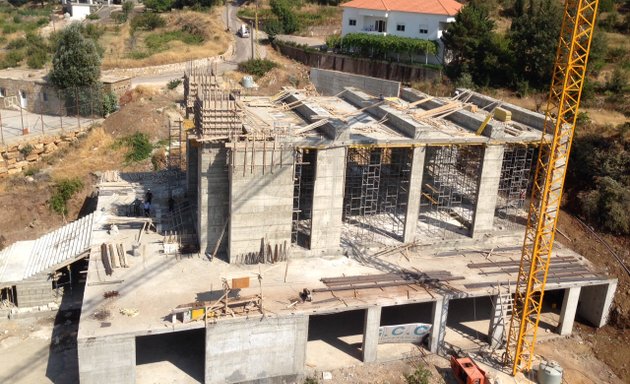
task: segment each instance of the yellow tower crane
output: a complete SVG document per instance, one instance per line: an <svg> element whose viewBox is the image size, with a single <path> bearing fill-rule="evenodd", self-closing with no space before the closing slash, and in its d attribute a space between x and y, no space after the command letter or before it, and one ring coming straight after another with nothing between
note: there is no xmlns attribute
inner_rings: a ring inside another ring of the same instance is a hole
<svg viewBox="0 0 630 384"><path fill-rule="evenodd" d="M563 19L546 112L546 117L536 166L525 236L515 294L514 307L508 332L505 364L512 364L513 376L519 371L531 370L538 327L540 318L546 281L556 229L567 166L584 82L599 0L566 0L564 8Z"/></svg>

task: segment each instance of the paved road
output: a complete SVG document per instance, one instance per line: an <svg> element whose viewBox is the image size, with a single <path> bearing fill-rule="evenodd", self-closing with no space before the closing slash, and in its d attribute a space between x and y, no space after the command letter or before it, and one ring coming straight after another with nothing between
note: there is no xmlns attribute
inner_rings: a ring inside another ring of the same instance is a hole
<svg viewBox="0 0 630 384"><path fill-rule="evenodd" d="M81 117L78 120L76 117L66 116L61 117L49 115L40 115L23 110L22 114L17 110L0 108L0 145L10 145L25 140L30 140L36 136L55 135L78 128L79 124L83 127L88 126L92 123L101 119L96 119ZM24 134L23 128L28 128L28 133Z"/></svg>
<svg viewBox="0 0 630 384"><path fill-rule="evenodd" d="M250 59L252 50L251 43L251 39L243 38L239 37L236 32L243 22L237 16L238 8L245 0L237 0L229 3L228 15L229 17L229 27L232 34L234 34L234 47L232 56L225 58L218 64L219 74L229 71L236 70L238 63ZM182 78L183 74L181 69L177 69L163 72L162 73L135 77L132 80L132 87L142 84L143 85L163 86L172 80ZM258 57L264 58L266 54L265 46L257 45L257 51ZM265 39L267 35L260 31L256 39Z"/></svg>

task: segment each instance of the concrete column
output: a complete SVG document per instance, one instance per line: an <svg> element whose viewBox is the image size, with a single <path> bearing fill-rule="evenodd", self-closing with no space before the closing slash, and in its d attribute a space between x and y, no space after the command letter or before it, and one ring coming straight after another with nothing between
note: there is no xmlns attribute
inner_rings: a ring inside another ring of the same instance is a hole
<svg viewBox="0 0 630 384"><path fill-rule="evenodd" d="M340 245L342 222L343 204L346 164L346 148L338 148L322 149L317 151L316 168L313 195L311 237L311 249L337 249Z"/></svg>
<svg viewBox="0 0 630 384"><path fill-rule="evenodd" d="M424 165L426 156L426 147L417 147L413 149L413 154L410 178L408 198L403 239L403 243L413 242L415 239L419 212Z"/></svg>
<svg viewBox="0 0 630 384"><path fill-rule="evenodd" d="M558 333L561 335L567 335L571 334L576 313L578 302L580 297L581 289L582 287L578 286L565 289L558 329Z"/></svg>
<svg viewBox="0 0 630 384"><path fill-rule="evenodd" d="M500 346L502 342L505 330L505 325L503 321L503 312L501 307L499 304L499 295L495 296L492 296L492 308L490 321L488 333L488 339L489 345L493 348Z"/></svg>
<svg viewBox="0 0 630 384"><path fill-rule="evenodd" d="M603 285L587 286L582 287L581 291L579 307L577 311L579 315L597 327L602 327L607 323L610 309L617 285L617 280L615 279Z"/></svg>
<svg viewBox="0 0 630 384"><path fill-rule="evenodd" d="M135 383L136 351L135 336L126 335L121 337L116 336L98 337L85 337L79 338L77 343L79 374L81 384Z"/></svg>
<svg viewBox="0 0 630 384"><path fill-rule="evenodd" d="M472 238L476 238L492 230L500 178L504 152L504 145L489 145L485 147L481 168L481 172L472 228L471 233Z"/></svg>
<svg viewBox="0 0 630 384"><path fill-rule="evenodd" d="M379 335L379 331L381 315L381 306L374 306L366 309L365 316L362 348L363 362L375 362L377 359L377 354Z"/></svg>
<svg viewBox="0 0 630 384"><path fill-rule="evenodd" d="M432 314L432 326L429 341L430 352L437 353L442 349L445 336L449 301L448 297L442 297L433 303Z"/></svg>

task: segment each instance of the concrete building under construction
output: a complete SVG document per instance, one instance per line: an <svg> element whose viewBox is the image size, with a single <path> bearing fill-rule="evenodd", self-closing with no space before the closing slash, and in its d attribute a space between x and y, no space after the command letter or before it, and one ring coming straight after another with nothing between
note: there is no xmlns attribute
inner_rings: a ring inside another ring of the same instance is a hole
<svg viewBox="0 0 630 384"><path fill-rule="evenodd" d="M456 348L499 356L504 348L504 329L519 264L530 184L545 116L465 89L452 98L435 97L403 87L398 97L382 97L350 87L333 96L314 95L291 88L271 97L247 96L222 88L209 72L190 69L185 76L186 109L195 122L185 141L186 177L111 174L101 180L78 340L79 374L83 383L132 382L148 376L146 367L158 361L171 361L174 372L204 383L297 382L308 366L323 369L399 355L418 343L434 353ZM561 335L570 334L576 316L596 326L605 325L617 282L600 273L584 258L559 244L554 249L547 286L543 326ZM154 195L151 219L128 215L130 207L150 188Z"/></svg>

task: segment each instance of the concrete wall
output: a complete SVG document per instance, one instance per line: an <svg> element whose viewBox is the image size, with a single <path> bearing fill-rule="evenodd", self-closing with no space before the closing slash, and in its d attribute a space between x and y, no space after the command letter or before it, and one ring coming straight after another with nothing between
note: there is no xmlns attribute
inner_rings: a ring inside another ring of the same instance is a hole
<svg viewBox="0 0 630 384"><path fill-rule="evenodd" d="M135 339L133 335L127 336L111 336L95 338L79 338L77 344L79 372L79 376L81 384L100 384L123 383L135 383L135 377L136 356Z"/></svg>
<svg viewBox="0 0 630 384"><path fill-rule="evenodd" d="M31 307L45 305L53 301L52 281L48 280L46 275L41 275L16 284L17 303L19 307Z"/></svg>
<svg viewBox="0 0 630 384"><path fill-rule="evenodd" d="M42 80L38 81L30 80L25 80L6 78L0 78L0 90L4 98L12 98L18 106L22 104L23 108L30 112L57 115L63 108L63 102L57 96L57 91ZM0 96L0 108L5 108L5 102ZM25 96L23 103L21 100L21 95Z"/></svg>
<svg viewBox="0 0 630 384"><path fill-rule="evenodd" d="M201 253L212 253L218 241L228 216L229 210L229 191L227 157L228 151L222 144L216 144L202 143L198 150L198 189L197 193L198 199L198 216L197 220L200 248ZM226 244L227 231L221 243ZM223 252L226 248L222 245L219 252Z"/></svg>
<svg viewBox="0 0 630 384"><path fill-rule="evenodd" d="M293 315L279 318L239 318L213 324L209 324L206 330L206 349L205 384L215 384L251 382L277 383L298 382L297 377L301 375L304 368L308 331L308 316Z"/></svg>
<svg viewBox="0 0 630 384"><path fill-rule="evenodd" d="M310 79L320 94L325 95L335 95L343 91L345 87L354 87L362 90L369 94L376 96L381 94L385 97L398 97L400 89L400 82L360 75L346 73L316 68L312 68L310 72Z"/></svg>
<svg viewBox="0 0 630 384"><path fill-rule="evenodd" d="M313 67L375 77L403 82L430 81L441 78L442 74L440 70L427 67L427 66L404 64L395 62L365 58L361 58L331 53L312 51L306 51L302 48L291 46L281 42L275 41L273 46L282 54L307 65Z"/></svg>
<svg viewBox="0 0 630 384"><path fill-rule="evenodd" d="M311 249L323 250L340 247L340 243L342 226L343 198L345 182L346 156L346 148L340 147L338 148L322 149L317 151L317 156L313 198L311 237Z"/></svg>
<svg viewBox="0 0 630 384"><path fill-rule="evenodd" d="M617 285L617 280L613 280L608 283L603 285L585 286L582 287L577 311L580 316L585 319L593 325L597 327L603 327L608 321L609 314Z"/></svg>
<svg viewBox="0 0 630 384"><path fill-rule="evenodd" d="M230 262L242 262L239 258L244 255L259 253L262 239L274 249L276 245L283 247L286 241L287 248L291 243L292 216L294 183L293 177L294 149L277 149L273 152L272 145L268 142L265 149L262 143L258 143L254 150L251 143L247 149L241 147L235 151L232 157L233 165L230 172L230 199L229 248Z"/></svg>

